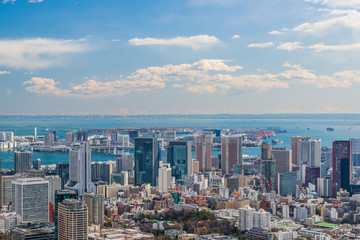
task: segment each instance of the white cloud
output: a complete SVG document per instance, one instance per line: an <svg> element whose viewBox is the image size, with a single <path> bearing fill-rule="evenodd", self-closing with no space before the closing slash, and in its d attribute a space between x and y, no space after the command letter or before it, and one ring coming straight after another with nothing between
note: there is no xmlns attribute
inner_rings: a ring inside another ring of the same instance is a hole
<svg viewBox="0 0 360 240"><path fill-rule="evenodd" d="M48 94L58 96L68 96L69 94L69 90L61 89L56 86L60 83L54 81L53 79L47 78L33 77L30 81L26 81L22 84L28 87L24 88L29 92L33 93L42 94Z"/></svg>
<svg viewBox="0 0 360 240"><path fill-rule="evenodd" d="M240 37L240 36L236 34L232 36L232 39L239 39Z"/></svg>
<svg viewBox="0 0 360 240"><path fill-rule="evenodd" d="M30 0L27 2L32 3L40 3L45 1L43 0Z"/></svg>
<svg viewBox="0 0 360 240"><path fill-rule="evenodd" d="M64 54L74 53L78 53L86 51L89 49L85 40L82 39L76 40L50 39L42 38L36 38L32 39L8 40L0 40L0 66L4 66L16 68L32 69L47 68L56 65L61 65L63 58L62 58Z"/></svg>
<svg viewBox="0 0 360 240"><path fill-rule="evenodd" d="M268 32L269 34L274 35L280 35L284 33L276 30L275 30L273 31Z"/></svg>
<svg viewBox="0 0 360 240"><path fill-rule="evenodd" d="M276 47L278 48L276 49L291 51L296 50L304 47L301 44L301 42L284 42L286 43L282 43Z"/></svg>
<svg viewBox="0 0 360 240"><path fill-rule="evenodd" d="M248 45L248 47L255 48L264 48L274 46L274 43L272 42L267 42L265 43L252 43Z"/></svg>
<svg viewBox="0 0 360 240"><path fill-rule="evenodd" d="M4 0L2 1L4 4L9 2L12 3L13 3L17 0Z"/></svg>
<svg viewBox="0 0 360 240"><path fill-rule="evenodd" d="M13 92L9 89L7 89L7 95L11 95L12 93Z"/></svg>
<svg viewBox="0 0 360 240"><path fill-rule="evenodd" d="M310 46L307 48L315 50L315 52L319 52L328 50L329 51L334 51L349 50L353 50L360 49L360 43L351 44L345 45L327 45L323 43L319 43Z"/></svg>
<svg viewBox="0 0 360 240"><path fill-rule="evenodd" d="M118 42L122 41L122 39L112 39L112 42Z"/></svg>
<svg viewBox="0 0 360 240"><path fill-rule="evenodd" d="M360 9L360 2L357 0L305 0L305 2L311 2L315 4L320 4L328 6L334 8L351 8Z"/></svg>
<svg viewBox="0 0 360 240"><path fill-rule="evenodd" d="M0 71L0 75L11 74L11 72L9 71Z"/></svg>
<svg viewBox="0 0 360 240"><path fill-rule="evenodd" d="M195 35L197 36L184 37L180 36L173 38L168 39L160 38L138 38L130 39L129 42L131 45L140 46L144 45L148 46L155 45L170 46L174 46L189 47L195 50L205 49L221 43L221 42L218 38L214 36L204 35Z"/></svg>

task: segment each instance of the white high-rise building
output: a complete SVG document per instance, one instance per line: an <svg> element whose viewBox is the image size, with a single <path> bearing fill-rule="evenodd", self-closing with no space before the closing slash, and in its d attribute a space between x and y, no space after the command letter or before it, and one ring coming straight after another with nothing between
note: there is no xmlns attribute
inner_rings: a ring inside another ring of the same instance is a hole
<svg viewBox="0 0 360 240"><path fill-rule="evenodd" d="M68 131L67 133L66 131L65 138L65 144L66 146L70 146L75 140L75 131Z"/></svg>
<svg viewBox="0 0 360 240"><path fill-rule="evenodd" d="M6 141L10 141L10 142L14 141L14 132L8 131L6 133L5 131L6 137Z"/></svg>
<svg viewBox="0 0 360 240"><path fill-rule="evenodd" d="M163 164L162 160L161 162L160 160L159 165L158 183L159 191L162 192L168 192L168 188L170 187L171 183L171 169L170 164Z"/></svg>
<svg viewBox="0 0 360 240"><path fill-rule="evenodd" d="M289 205L282 205L282 218L287 219L289 219L290 218L289 213Z"/></svg>
<svg viewBox="0 0 360 240"><path fill-rule="evenodd" d="M45 180L41 178L19 178L15 181L12 181L12 208L15 212L21 216L22 222L26 222L29 221L37 223L49 221L49 214L48 191L49 181Z"/></svg>
<svg viewBox="0 0 360 240"><path fill-rule="evenodd" d="M37 127L34 127L34 140L36 143L37 139Z"/></svg>
<svg viewBox="0 0 360 240"><path fill-rule="evenodd" d="M65 186L66 189L72 189L77 190L80 195L84 194L86 192L96 192L96 188L94 184L91 180L91 152L88 142L83 142L76 141L71 145L71 149L69 151L69 179Z"/></svg>
<svg viewBox="0 0 360 240"><path fill-rule="evenodd" d="M44 145L47 146L51 146L55 145L54 139L54 135L53 132L50 132L45 134Z"/></svg>
<svg viewBox="0 0 360 240"><path fill-rule="evenodd" d="M241 231L253 229L253 214L255 211L255 209L251 208L251 207L247 205L243 208L239 208L239 222L238 227Z"/></svg>
<svg viewBox="0 0 360 240"><path fill-rule="evenodd" d="M128 152L125 152L120 155L120 156L116 158L116 172L119 173L123 171L127 171L130 172L133 170L134 162L133 158L133 154L132 154Z"/></svg>
<svg viewBox="0 0 360 240"><path fill-rule="evenodd" d="M6 141L6 135L4 131L0 132L0 141Z"/></svg>
<svg viewBox="0 0 360 240"><path fill-rule="evenodd" d="M300 221L306 219L308 215L307 213L307 209L304 207L297 206L294 210L294 218L296 221Z"/></svg>
<svg viewBox="0 0 360 240"><path fill-rule="evenodd" d="M271 214L270 213L265 211L265 210L261 208L259 211L257 211L253 212L253 227L260 227L264 229L269 229L270 227Z"/></svg>
<svg viewBox="0 0 360 240"><path fill-rule="evenodd" d="M241 174L242 163L242 137L240 136L223 136L221 139L221 149L222 153L221 162L222 174Z"/></svg>
<svg viewBox="0 0 360 240"><path fill-rule="evenodd" d="M300 164L307 165L313 167L320 167L321 165L321 140L319 139L304 139L299 141L299 156Z"/></svg>
<svg viewBox="0 0 360 240"><path fill-rule="evenodd" d="M51 202L54 206L55 204L55 191L57 190L61 190L61 178L59 176L55 175L56 176L47 176L46 175L45 180L49 181L49 190L48 188L49 202Z"/></svg>

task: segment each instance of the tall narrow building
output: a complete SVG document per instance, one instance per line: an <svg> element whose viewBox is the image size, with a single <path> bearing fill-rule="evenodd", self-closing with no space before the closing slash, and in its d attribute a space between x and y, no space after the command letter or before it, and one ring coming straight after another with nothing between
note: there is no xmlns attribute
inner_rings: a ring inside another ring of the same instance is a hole
<svg viewBox="0 0 360 240"><path fill-rule="evenodd" d="M20 151L15 151L14 154L14 169L15 173L24 173L28 170L31 169L31 153L30 151L26 151L22 150Z"/></svg>
<svg viewBox="0 0 360 240"><path fill-rule="evenodd" d="M172 176L176 179L182 179L184 176L193 174L192 173L192 167L191 142L189 141L171 141L168 146L167 149L167 162L169 163L172 170Z"/></svg>
<svg viewBox="0 0 360 240"><path fill-rule="evenodd" d="M163 164L160 160L159 167L158 185L160 193L161 192L168 192L168 188L170 187L171 181L171 169L170 164Z"/></svg>
<svg viewBox="0 0 360 240"><path fill-rule="evenodd" d="M87 239L88 215L86 206L84 202L76 199L67 199L60 203L59 202L58 211L58 239L83 239L83 240Z"/></svg>
<svg viewBox="0 0 360 240"><path fill-rule="evenodd" d="M284 148L273 148L272 151L272 155L275 162L275 185L277 191L278 189L278 173L287 172L293 171L292 170L291 151L292 150L287 150L286 147L282 147Z"/></svg>
<svg viewBox="0 0 360 240"><path fill-rule="evenodd" d="M240 174L237 172L233 170L237 169L242 169L242 140L241 136L223 136L221 139L221 162L222 174Z"/></svg>
<svg viewBox="0 0 360 240"><path fill-rule="evenodd" d="M333 168L332 189L332 193L333 197L336 197L338 191L340 191L340 188L345 189L349 191L350 190L351 178L351 142L349 141L334 141L333 144Z"/></svg>
<svg viewBox="0 0 360 240"><path fill-rule="evenodd" d="M291 141L292 159L292 164L296 166L299 166L299 142L300 140L311 139L311 137L293 136L291 136Z"/></svg>
<svg viewBox="0 0 360 240"><path fill-rule="evenodd" d="M104 196L102 195L98 195L94 193L85 193L82 197L82 199L85 203L87 205L88 213L88 223L90 223L102 226L104 223Z"/></svg>
<svg viewBox="0 0 360 240"><path fill-rule="evenodd" d="M156 179L158 175L159 162L158 155L158 143L157 138L135 138L134 154L135 158L135 185L141 185L149 182L152 186L156 186Z"/></svg>
<svg viewBox="0 0 360 240"><path fill-rule="evenodd" d="M94 184L91 180L91 153L90 148L87 142L80 142L76 141L71 145L71 149L69 151L69 181L66 183L65 188L68 189L78 190L78 193L81 195L86 192L96 192L96 188Z"/></svg>
<svg viewBox="0 0 360 240"><path fill-rule="evenodd" d="M199 163L199 170L200 172L204 172L211 171L211 159L212 155L211 154L211 150L213 139L212 132L205 132L201 135L195 137L195 143L196 159Z"/></svg>

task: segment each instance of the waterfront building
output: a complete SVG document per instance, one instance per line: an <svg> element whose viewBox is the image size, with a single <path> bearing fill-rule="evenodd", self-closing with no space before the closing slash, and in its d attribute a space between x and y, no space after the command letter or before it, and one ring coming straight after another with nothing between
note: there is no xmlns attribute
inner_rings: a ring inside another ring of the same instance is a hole
<svg viewBox="0 0 360 240"><path fill-rule="evenodd" d="M128 152L122 152L120 156L116 158L116 172L119 173L123 171L126 171L131 172L133 169L134 162L133 158L133 154L132 154Z"/></svg>
<svg viewBox="0 0 360 240"><path fill-rule="evenodd" d="M86 192L96 192L96 188L94 184L91 180L91 153L89 145L87 142L80 142L76 141L71 145L71 149L69 151L69 180L64 187L68 189L78 190L78 193L81 195Z"/></svg>
<svg viewBox="0 0 360 240"><path fill-rule="evenodd" d="M15 173L24 173L28 170L31 169L31 152L29 151L22 150L18 151L15 151L14 154L14 169Z"/></svg>
<svg viewBox="0 0 360 240"><path fill-rule="evenodd" d="M14 132L10 131L6 131L5 133L6 137L6 141L13 142L14 140Z"/></svg>
<svg viewBox="0 0 360 240"><path fill-rule="evenodd" d="M199 163L199 170L200 172L204 172L211 171L211 152L212 148L213 136L212 132L203 132L203 134L195 137L195 149L196 159Z"/></svg>
<svg viewBox="0 0 360 240"><path fill-rule="evenodd" d="M65 138L65 144L66 146L70 146L75 140L76 139L75 136L75 131L68 131L67 133L66 131Z"/></svg>
<svg viewBox="0 0 360 240"><path fill-rule="evenodd" d="M104 223L104 196L102 195L98 195L94 193L85 193L82 197L82 199L86 205L87 206L88 214L88 223L96 224L102 226Z"/></svg>
<svg viewBox="0 0 360 240"><path fill-rule="evenodd" d="M163 164L163 163L161 160L159 164L158 185L159 191L162 192L167 193L169 188L171 184L171 169L170 164Z"/></svg>
<svg viewBox="0 0 360 240"><path fill-rule="evenodd" d="M77 190L56 190L55 193L55 202L54 206L55 212L54 210L55 222L55 236L57 239L58 233L58 205L66 199L78 199L78 194Z"/></svg>
<svg viewBox="0 0 360 240"><path fill-rule="evenodd" d="M145 183L149 183L153 186L156 186L156 179L158 175L159 162L158 155L158 143L157 138L135 138L135 147L134 151L135 161L135 185L141 185Z"/></svg>
<svg viewBox="0 0 360 240"><path fill-rule="evenodd" d="M167 149L167 162L169 163L172 170L172 176L176 179L182 179L184 176L193 174L192 173L192 163L191 146L191 142L189 141L170 141L168 146Z"/></svg>
<svg viewBox="0 0 360 240"><path fill-rule="evenodd" d="M222 163L221 164L222 174L241 174L242 162L242 137L240 136L225 136L221 137L221 159ZM235 169L239 169L238 171L234 171ZM240 169L240 173L238 172Z"/></svg>
<svg viewBox="0 0 360 240"><path fill-rule="evenodd" d="M88 216L86 204L82 201L75 199L67 199L58 204L58 239L87 239Z"/></svg>
<svg viewBox="0 0 360 240"><path fill-rule="evenodd" d="M340 191L340 188L345 189L349 191L350 190L351 178L351 142L349 141L334 141L333 144L333 167L332 190L332 194L335 199L338 191Z"/></svg>
<svg viewBox="0 0 360 240"><path fill-rule="evenodd" d="M49 222L49 204L48 195L49 181L39 178L18 178L17 180L12 182L12 202L14 211L21 216L22 222L26 222L29 221L37 223L45 222Z"/></svg>
<svg viewBox="0 0 360 240"><path fill-rule="evenodd" d="M54 146L55 144L55 136L53 132L48 132L50 133L46 133L44 139L44 145L47 146Z"/></svg>

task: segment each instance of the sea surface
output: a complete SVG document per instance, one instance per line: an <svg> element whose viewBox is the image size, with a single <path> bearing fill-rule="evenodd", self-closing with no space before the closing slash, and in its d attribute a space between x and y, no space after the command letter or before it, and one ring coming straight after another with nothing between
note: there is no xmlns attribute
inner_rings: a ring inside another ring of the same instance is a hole
<svg viewBox="0 0 360 240"><path fill-rule="evenodd" d="M264 129L267 127L277 127L287 130L287 133L280 133L268 140L276 139L284 141L284 143L276 146L285 146L290 149L290 136L311 136L312 138L321 139L323 146L331 146L332 142L336 140L348 140L351 138L360 138L360 114L265 114L263 115L182 115L138 116L0 116L0 131L14 131L15 136L28 135L34 135L34 127L37 127L38 136L44 135L49 129L57 129L57 138L64 138L66 131L70 130L104 128L137 127L183 127L233 129L251 129L255 128ZM51 153L32 152L32 159L40 158L43 164L47 165L65 162L68 162L68 153L59 152ZM12 149L7 151L0 151L1 168L13 168L13 162L14 154ZM102 161L115 160L115 156L111 154L92 153L92 161ZM251 155L260 155L260 148L245 148L242 152ZM328 127L334 128L334 131L326 131ZM218 152L213 152L213 156L217 156Z"/></svg>

